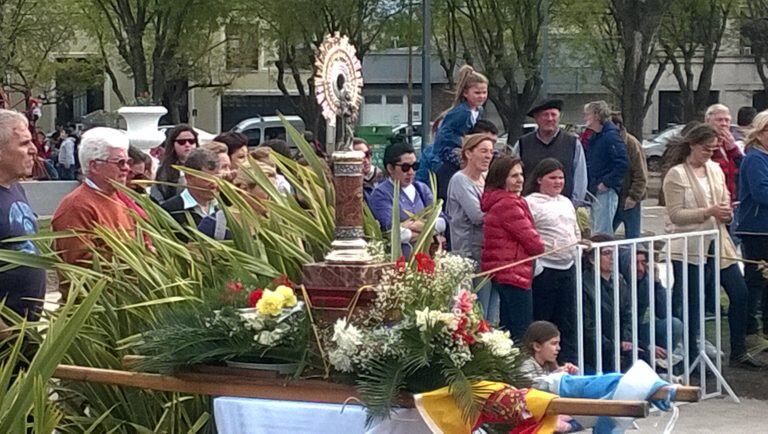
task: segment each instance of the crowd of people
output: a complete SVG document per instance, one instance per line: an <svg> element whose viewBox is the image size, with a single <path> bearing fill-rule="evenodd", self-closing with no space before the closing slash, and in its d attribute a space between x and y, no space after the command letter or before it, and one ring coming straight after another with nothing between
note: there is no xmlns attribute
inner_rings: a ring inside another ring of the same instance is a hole
<svg viewBox="0 0 768 434"><path fill-rule="evenodd" d="M752 368L766 367L750 350L768 348L768 343L760 333L759 312L768 312L768 287L758 265L768 259L764 238L768 233L768 112L739 116L738 138L731 133L729 108L718 104L708 108L704 123L691 123L668 146L663 159L663 202L668 210L667 233L719 230L720 264L714 264L714 242L706 241L707 258L699 258L698 244L672 240L674 283L670 291L648 267L657 247L647 242L634 247L585 249L581 287L576 287L577 245L587 238L593 242L610 242L621 225L625 239L641 237L641 205L646 196L648 173L639 141L626 131L620 115L601 100L583 106L586 130L578 137L559 126L563 100L544 100L528 113L539 127L502 151L496 148L498 129L482 117L489 81L469 65L461 69L454 104L434 123L435 140L419 156L408 142L396 141L385 148L382 169L373 165L371 148L362 138L353 140L353 149L363 154L364 199L383 231L399 230L403 255L410 256L415 241L428 234L437 245L476 262L478 273L487 272L489 279L477 278L478 298L487 319L507 330L521 342L532 323L547 321L559 330L558 362L576 364L578 315L583 323L584 372L615 369L614 360L631 361L635 353L648 361L651 353L671 366L685 339L683 323L687 321L689 356L694 359L706 342L698 341L701 302L712 312L717 301L715 269L730 300L728 312L732 364ZM217 240L230 238L226 214L219 208L216 176L225 179L250 195L253 209L263 214L261 202L269 195L244 172L253 160L278 192L292 194L292 186L274 163L274 154L292 157L285 141L273 140L249 151L245 135L225 132L202 146L193 127L178 125L151 156L131 147L124 131L97 126L77 136L62 132L54 160L60 177L81 176L82 184L62 200L52 219L53 230L90 230L101 225L127 237L135 233L135 215L146 219L146 213L116 185L122 184L150 197L180 225L188 225ZM36 233L36 221L18 181L30 175L39 162L40 151L24 116L4 109L0 113L0 239ZM6 304L21 314L36 315L34 307L13 294L40 299L46 282L40 271L21 267L0 273ZM56 239L54 247L67 263L83 264L100 241L86 234ZM434 225L427 226L421 212L439 200L444 204ZM33 243L15 243L3 247L37 253ZM705 298L699 297L699 271L705 266ZM580 209L589 209L588 224L580 224ZM737 244L746 258L745 275L737 264L742 261ZM582 293L583 312L577 312L577 294ZM762 315L762 330L768 331L768 315ZM395 196L400 217L393 220ZM436 191L429 186L432 173L436 179ZM670 293L672 312L666 309Z"/></svg>
<svg viewBox="0 0 768 434"><path fill-rule="evenodd" d="M582 288L576 288L576 244L586 236L593 242L610 242L621 225L624 239L641 237L641 208L647 193L648 169L639 141L625 130L621 116L604 101L592 101L583 107L586 130L578 137L560 127L561 99L544 100L527 114L536 121L537 130L523 136L505 152L495 149L497 128L482 118L488 79L467 65L460 72L454 105L437 118L434 143L423 150L420 162L413 148L403 143L391 144L384 152L384 179L375 187L367 183L368 203L383 230L391 230L394 187L399 182L400 228L404 252L409 252L408 240L416 240L424 228L422 220L411 218L439 198L444 204L434 235L447 238L446 249L478 262L478 271L490 271L490 282L479 281L478 297L487 319L497 322L519 340L534 321L550 321L563 333L558 360L575 364L577 356L576 293L581 290L583 301L584 371L613 370L618 359L624 368L636 354L649 361L651 352L669 368L683 358L683 322L687 322L690 363L699 355L699 347L712 345L699 340L699 303L707 304L709 313L718 301L714 285L713 240L706 240L709 256L701 261L696 254L698 244L681 238L671 242L674 283L670 291L648 267L657 247L651 243L638 244L633 255L629 247L586 250L583 256ZM767 366L753 355L768 348L756 318L768 305L765 280L758 267L768 256L761 237L768 235L764 204L768 206L768 131L768 112L747 120L747 109L740 111L737 138L731 132L729 108L719 104L709 107L703 123L689 125L669 145L664 157L663 194L668 212L667 233L720 229L720 281L729 299L730 365L761 369ZM699 265L707 262L706 296L700 300L698 287ZM742 239L741 248L746 258L746 279L736 263L743 262L730 234ZM580 228L577 208L589 208L589 224ZM632 286L637 288L637 317L632 319ZM437 187L434 197L428 185L430 172L435 175ZM739 176L739 170L749 170L751 177ZM369 152L366 144L358 142L363 152ZM672 312L666 309L670 293ZM687 311L682 305L687 290ZM744 143L745 158L738 143ZM619 276L613 276L618 261ZM633 341L633 327L639 337Z"/></svg>

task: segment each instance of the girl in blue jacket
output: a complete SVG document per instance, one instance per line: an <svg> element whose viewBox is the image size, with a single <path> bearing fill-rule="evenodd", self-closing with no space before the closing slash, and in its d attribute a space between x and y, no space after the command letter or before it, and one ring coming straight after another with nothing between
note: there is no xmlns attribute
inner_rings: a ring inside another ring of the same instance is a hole
<svg viewBox="0 0 768 434"><path fill-rule="evenodd" d="M482 115L483 107L488 95L488 79L469 65L464 65L459 71L457 82L457 90L451 108L447 110L438 130L433 147L433 152L430 163L430 170L436 173L438 188L437 194L439 198L446 199L447 187L451 176L460 169L460 156L458 151L461 147L462 138L474 125Z"/></svg>

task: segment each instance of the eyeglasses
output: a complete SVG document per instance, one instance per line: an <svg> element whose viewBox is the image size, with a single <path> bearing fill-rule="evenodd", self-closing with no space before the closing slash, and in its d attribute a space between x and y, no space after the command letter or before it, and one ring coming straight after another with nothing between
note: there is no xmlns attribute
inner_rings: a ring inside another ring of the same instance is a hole
<svg viewBox="0 0 768 434"><path fill-rule="evenodd" d="M419 161L414 163L398 163L394 165L400 167L403 172L408 172L412 169L415 171L419 170L420 165Z"/></svg>
<svg viewBox="0 0 768 434"><path fill-rule="evenodd" d="M119 167L123 167L127 166L129 167L133 165L133 160L131 159L121 159L117 160L103 159L95 159L94 161L102 162L104 163L113 164Z"/></svg>
<svg viewBox="0 0 768 434"><path fill-rule="evenodd" d="M364 158L371 158L372 154L373 153L369 150L364 153Z"/></svg>
<svg viewBox="0 0 768 434"><path fill-rule="evenodd" d="M192 145L197 144L197 140L195 139L177 139L176 138L175 143L182 145Z"/></svg>

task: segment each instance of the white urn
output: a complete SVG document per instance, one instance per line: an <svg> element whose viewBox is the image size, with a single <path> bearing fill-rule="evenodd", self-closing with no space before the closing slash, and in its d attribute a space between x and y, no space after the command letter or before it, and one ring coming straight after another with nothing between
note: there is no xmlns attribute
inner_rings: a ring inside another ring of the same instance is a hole
<svg viewBox="0 0 768 434"><path fill-rule="evenodd" d="M162 143L165 139L165 134L158 130L160 116L161 117L167 113L167 108L160 106L127 106L116 110L126 121L127 134L131 145L136 147L146 152Z"/></svg>

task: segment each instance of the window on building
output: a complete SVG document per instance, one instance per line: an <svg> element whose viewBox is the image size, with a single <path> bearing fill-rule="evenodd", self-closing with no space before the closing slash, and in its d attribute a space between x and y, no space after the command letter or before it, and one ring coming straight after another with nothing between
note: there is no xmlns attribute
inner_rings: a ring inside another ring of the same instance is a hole
<svg viewBox="0 0 768 434"><path fill-rule="evenodd" d="M670 126L684 124L683 113L683 104L680 91L659 91L659 110L658 127L659 131L666 129ZM707 105L716 104L719 99L719 91L710 91Z"/></svg>
<svg viewBox="0 0 768 434"><path fill-rule="evenodd" d="M255 70L259 69L260 47L259 29L258 24L254 23L238 21L232 21L226 25L225 29L226 39L226 65L228 69L242 69Z"/></svg>
<svg viewBox="0 0 768 434"><path fill-rule="evenodd" d="M386 104L395 105L402 105L403 103L403 96L401 95L387 95L386 98Z"/></svg>
<svg viewBox="0 0 768 434"><path fill-rule="evenodd" d="M365 104L382 104L382 95L366 95L365 94L364 99Z"/></svg>

